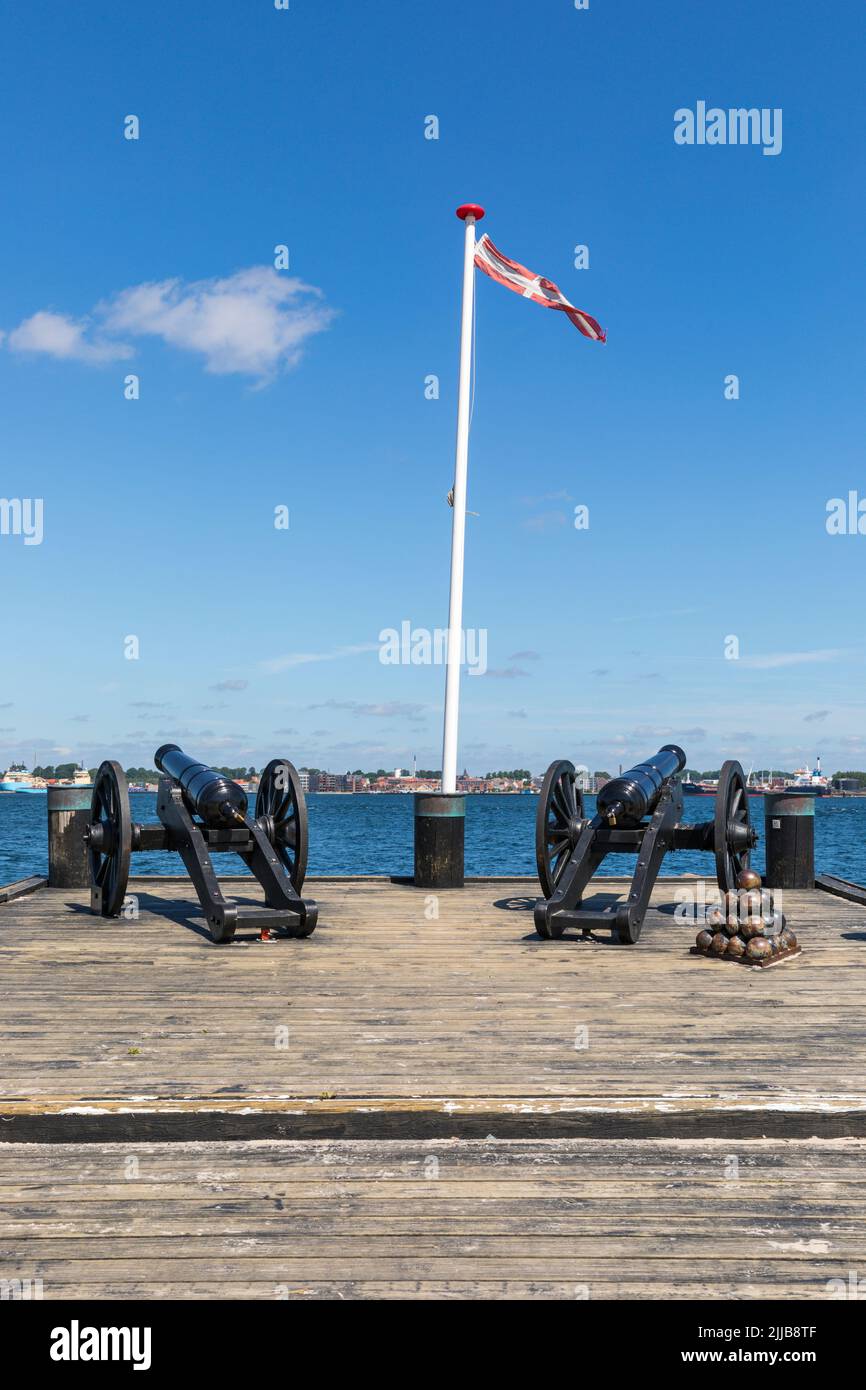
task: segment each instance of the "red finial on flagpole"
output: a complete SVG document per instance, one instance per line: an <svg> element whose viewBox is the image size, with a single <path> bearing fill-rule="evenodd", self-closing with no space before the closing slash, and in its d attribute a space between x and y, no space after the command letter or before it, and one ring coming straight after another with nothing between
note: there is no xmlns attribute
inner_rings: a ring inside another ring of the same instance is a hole
<svg viewBox="0 0 866 1390"><path fill-rule="evenodd" d="M456 211L457 217L464 221L471 215L476 222L481 220L485 215L485 209L479 205L469 204L463 204Z"/></svg>

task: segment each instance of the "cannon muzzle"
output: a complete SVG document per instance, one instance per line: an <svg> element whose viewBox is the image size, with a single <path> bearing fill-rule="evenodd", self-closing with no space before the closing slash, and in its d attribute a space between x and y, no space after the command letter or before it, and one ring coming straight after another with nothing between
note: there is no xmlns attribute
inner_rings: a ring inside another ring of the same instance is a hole
<svg viewBox="0 0 866 1390"><path fill-rule="evenodd" d="M623 815L640 820L653 811L664 785L686 766L686 755L680 747L671 744L664 746L651 758L606 783L597 794L597 810L600 815L611 818Z"/></svg>
<svg viewBox="0 0 866 1390"><path fill-rule="evenodd" d="M217 827L227 825L243 824L248 808L248 799L242 788L231 779L188 756L175 744L167 744L159 748L155 755L155 765L159 770L179 783L193 809L207 826Z"/></svg>

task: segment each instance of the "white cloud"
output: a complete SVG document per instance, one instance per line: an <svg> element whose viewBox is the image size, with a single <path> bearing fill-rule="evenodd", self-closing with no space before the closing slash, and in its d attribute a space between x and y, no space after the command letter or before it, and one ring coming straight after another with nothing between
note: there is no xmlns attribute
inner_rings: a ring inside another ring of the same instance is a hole
<svg viewBox="0 0 866 1390"><path fill-rule="evenodd" d="M266 266L254 266L224 277L187 283L177 278L131 286L97 305L91 315L79 319L49 310L39 310L6 335L6 344L12 350L89 363L103 363L133 356L129 338L156 337L167 345L202 356L206 371L218 374L240 373L267 380L298 363L307 339L329 327L335 312L323 303L321 291Z"/></svg>
<svg viewBox="0 0 866 1390"><path fill-rule="evenodd" d="M269 672L274 673L300 665L317 662L335 660L345 656L349 656L379 650L379 645L375 643L366 643L350 646L344 646L328 652L308 652L292 653L260 663L262 669Z"/></svg>
<svg viewBox="0 0 866 1390"><path fill-rule="evenodd" d="M753 669L772 669L800 664L817 663L835 660L845 654L844 649L825 649L801 652L777 653L741 658L737 664L742 667Z"/></svg>
<svg viewBox="0 0 866 1390"><path fill-rule="evenodd" d="M87 336L89 325L87 320L75 320L66 315L44 310L32 315L8 334L8 345L14 352L39 353L63 360L73 360L90 363L99 363L128 358L132 355L132 348L121 342L110 342L98 335L90 340Z"/></svg>
<svg viewBox="0 0 866 1390"><path fill-rule="evenodd" d="M268 378L280 369L297 365L306 339L328 327L334 312L321 303L321 291L263 266L241 270L228 277L185 284L177 278L129 288L98 308L109 332L139 336L155 336L174 347L202 354L207 371L219 374L240 373Z"/></svg>

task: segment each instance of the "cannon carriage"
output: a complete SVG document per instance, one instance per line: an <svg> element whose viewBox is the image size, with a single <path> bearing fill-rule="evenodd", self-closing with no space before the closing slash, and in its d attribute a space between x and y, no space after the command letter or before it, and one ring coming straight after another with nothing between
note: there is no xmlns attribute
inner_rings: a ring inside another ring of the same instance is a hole
<svg viewBox="0 0 866 1390"><path fill-rule="evenodd" d="M132 852L171 851L179 854L192 880L214 942L230 941L238 927L251 926L265 935L309 936L316 927L318 908L312 899L301 897L308 855L308 823L305 799L297 771L287 759L273 759L262 773L252 817L245 790L231 779L188 756L174 743L159 748L154 761L161 774L157 802L158 824L133 823L126 777L117 761L103 761L94 780L90 825L85 833L91 874L91 911L106 917L118 917L124 905ZM260 905L239 904L224 897L210 859L218 852L238 854L264 889L265 903Z"/></svg>
<svg viewBox="0 0 866 1390"><path fill-rule="evenodd" d="M574 765L565 759L553 762L546 773L536 816L536 860L543 898L536 902L534 913L536 929L543 938L560 937L569 926L584 930L610 929L615 940L630 945L638 941L653 887L665 854L677 850L710 852L714 855L717 881L722 895L735 892L758 836L750 821L746 780L740 763L726 760L720 773L713 820L704 823L682 824L683 792L678 776L687 763L683 749L671 744L663 746L654 756L606 783L598 793L596 815L587 817ZM608 853L637 853L638 859L626 902L606 911L583 908L581 899L590 880Z"/></svg>

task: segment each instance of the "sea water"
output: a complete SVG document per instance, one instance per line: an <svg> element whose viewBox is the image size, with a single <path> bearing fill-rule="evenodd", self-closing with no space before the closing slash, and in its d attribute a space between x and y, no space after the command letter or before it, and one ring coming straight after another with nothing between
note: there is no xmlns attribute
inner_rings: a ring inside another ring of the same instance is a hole
<svg viewBox="0 0 866 1390"><path fill-rule="evenodd" d="M308 799L310 844L308 873L315 875L379 874L409 876L413 868L413 797L409 795L354 794L338 795L311 794ZM532 795L488 795L466 796L465 857L467 875L535 875L534 827L538 798ZM866 798L817 798L815 802L815 871L834 874L855 882L866 883ZM47 873L46 796L17 793L0 796L0 885L26 876ZM708 853L680 852L666 855L661 872L668 876L685 872L715 877L714 857ZM133 854L132 873L179 874L185 871L176 853ZM715 800L711 797L685 797L684 819L690 823L713 819ZM133 820L157 822L155 794L135 793L130 796ZM631 874L634 855L611 855L599 872ZM220 874L247 872L238 857L222 854L216 860ZM751 818L763 837L763 798L750 798ZM760 872L764 866L763 845L759 845L751 861ZM586 813L595 812L595 798L587 797Z"/></svg>

